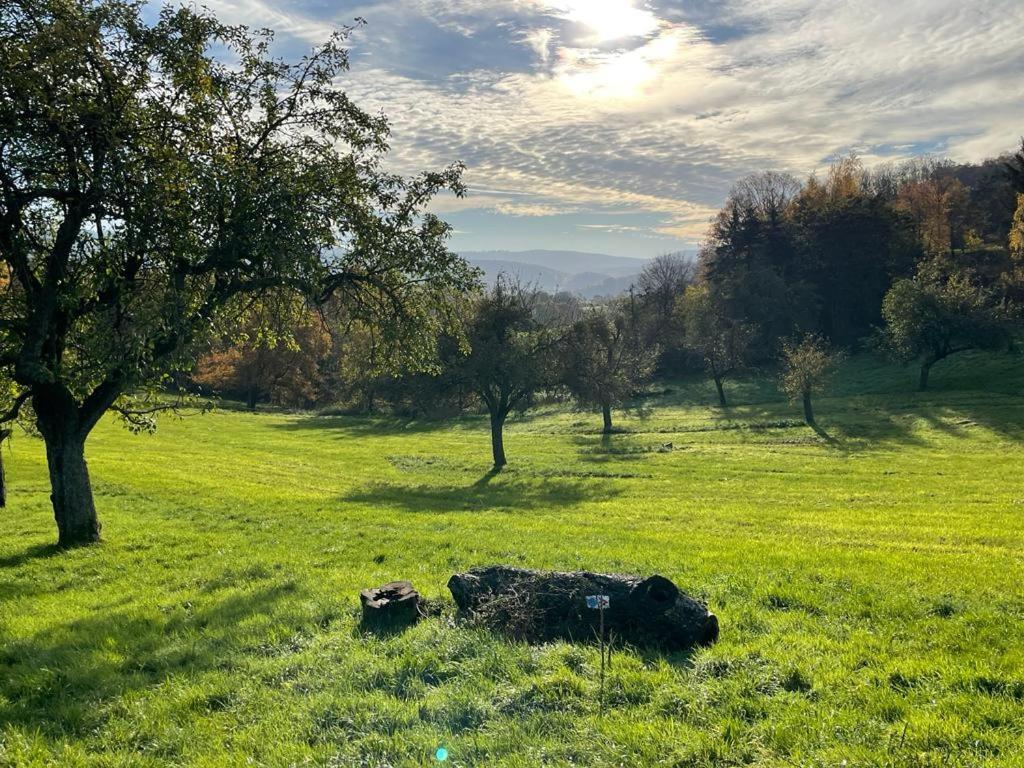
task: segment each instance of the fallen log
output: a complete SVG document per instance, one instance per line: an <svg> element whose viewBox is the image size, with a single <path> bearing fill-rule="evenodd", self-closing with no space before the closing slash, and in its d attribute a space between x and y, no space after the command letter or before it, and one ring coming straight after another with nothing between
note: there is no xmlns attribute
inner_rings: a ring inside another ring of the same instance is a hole
<svg viewBox="0 0 1024 768"><path fill-rule="evenodd" d="M360 597L363 625L374 628L399 628L414 624L421 616L420 596L409 581L395 581L377 588L361 590Z"/></svg>
<svg viewBox="0 0 1024 768"><path fill-rule="evenodd" d="M489 628L529 642L544 642L557 639L590 640L597 638L601 612L587 607L587 596L602 595L609 597L603 618L605 629L619 642L640 646L655 646L674 651L714 642L719 636L718 618L702 603L681 592L671 580L657 575L646 578L640 576L583 572L547 572L500 566L487 566L451 576L448 586L461 615Z"/></svg>

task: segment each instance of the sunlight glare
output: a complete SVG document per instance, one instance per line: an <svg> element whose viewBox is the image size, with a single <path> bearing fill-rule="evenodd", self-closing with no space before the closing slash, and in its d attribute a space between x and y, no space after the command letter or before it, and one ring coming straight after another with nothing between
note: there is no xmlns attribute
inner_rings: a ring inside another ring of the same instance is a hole
<svg viewBox="0 0 1024 768"><path fill-rule="evenodd" d="M599 100L628 100L643 96L646 86L650 86L663 72L665 65L675 57L679 48L679 38L674 35L666 35L655 39L635 50L610 53L595 56L593 52L563 49L561 62L557 72L559 80L574 96Z"/></svg>
<svg viewBox="0 0 1024 768"><path fill-rule="evenodd" d="M659 25L657 17L650 11L635 7L634 0L559 0L551 4L559 11L561 17L587 27L593 34L593 41L597 43L607 42L625 38L645 36L655 31Z"/></svg>

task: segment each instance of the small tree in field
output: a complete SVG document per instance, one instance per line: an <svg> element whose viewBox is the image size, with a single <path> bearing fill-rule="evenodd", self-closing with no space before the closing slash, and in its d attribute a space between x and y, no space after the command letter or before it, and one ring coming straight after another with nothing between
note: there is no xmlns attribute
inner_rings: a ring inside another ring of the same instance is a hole
<svg viewBox="0 0 1024 768"><path fill-rule="evenodd" d="M270 33L222 24L206 10L166 7L150 25L135 0L5 0L0 6L0 255L9 277L0 293L0 375L17 384L16 405L29 401L45 447L60 545L96 542L101 534L85 458L85 443L94 426L111 409L136 422L160 405L138 408L131 396L162 384L171 372L189 369L225 315L268 291L292 290L321 302L334 295L353 314L379 325L385 338L404 340L414 360L423 361L445 316L443 305L475 283L475 273L445 247L449 228L423 207L440 188L462 192L458 167L408 180L381 171L388 124L356 107L335 83L348 66L344 29L295 64L270 56Z"/></svg>
<svg viewBox="0 0 1024 768"><path fill-rule="evenodd" d="M489 292L479 298L465 333L471 352L459 362L462 379L478 394L488 409L490 421L493 464L495 470L501 470L507 463L503 440L503 428L510 413L528 408L538 390L554 382L554 349L556 340L552 331L537 319L538 293L502 276Z"/></svg>
<svg viewBox="0 0 1024 768"><path fill-rule="evenodd" d="M751 344L756 334L752 325L728 317L723 306L705 283L688 287L680 303L680 308L684 324L684 347L701 356L708 372L715 384L720 406L725 409L728 405L723 384L724 380L746 367Z"/></svg>
<svg viewBox="0 0 1024 768"><path fill-rule="evenodd" d="M914 279L897 280L883 300L882 313L885 323L881 344L896 358L905 361L916 360L920 363L919 392L928 389L930 371L934 364L955 354L974 349L993 349L1006 344L1009 337L990 291L976 284L965 274L959 273L943 276L935 265L925 265Z"/></svg>
<svg viewBox="0 0 1024 768"><path fill-rule="evenodd" d="M643 344L638 340L638 330L632 327L627 314L618 306L602 306L589 309L585 316L574 324L565 338L561 359L563 371L562 380L581 406L601 408L603 416L603 434L612 434L612 408L622 404L650 379L657 357L657 349Z"/></svg>
<svg viewBox="0 0 1024 768"><path fill-rule="evenodd" d="M842 354L832 350L827 340L817 334L808 334L798 341L787 341L783 343L782 354L783 367L780 387L792 402L802 401L805 422L810 426L817 426L812 403L812 395L821 392L825 387L834 368L842 360Z"/></svg>

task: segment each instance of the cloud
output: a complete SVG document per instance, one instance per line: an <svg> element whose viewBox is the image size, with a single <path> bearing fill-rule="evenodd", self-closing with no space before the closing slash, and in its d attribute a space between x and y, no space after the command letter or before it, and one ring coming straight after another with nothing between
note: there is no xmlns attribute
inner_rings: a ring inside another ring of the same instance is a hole
<svg viewBox="0 0 1024 768"><path fill-rule="evenodd" d="M300 13L267 0L215 0L212 6L240 20L272 26L304 43L325 37L330 26L363 14L370 24L355 37L359 64L341 83L362 107L385 110L392 122L393 167L408 172L461 160L467 162L470 199L447 204L454 210L487 210L514 217L576 215L584 226L588 214L619 210L651 214L647 233L696 243L733 183L751 171L772 168L804 175L855 147L870 162L892 160L924 148L967 161L1009 150L1024 130L1024 50L1024 2L1005 0L968 4L958 0L759 0L507 0L384 0L370 4L315 5Z"/></svg>

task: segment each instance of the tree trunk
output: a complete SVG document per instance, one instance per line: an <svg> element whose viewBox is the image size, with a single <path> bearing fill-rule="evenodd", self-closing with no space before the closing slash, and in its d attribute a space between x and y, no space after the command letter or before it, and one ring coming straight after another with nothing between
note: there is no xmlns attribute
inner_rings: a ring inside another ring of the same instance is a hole
<svg viewBox="0 0 1024 768"><path fill-rule="evenodd" d="M728 406L723 384L721 377L715 377L714 382L716 386L717 393L719 400L719 404L721 408L727 408Z"/></svg>
<svg viewBox="0 0 1024 768"><path fill-rule="evenodd" d="M923 392L928 390L930 371L934 364L934 360L929 360L922 363L920 371L918 391Z"/></svg>
<svg viewBox="0 0 1024 768"><path fill-rule="evenodd" d="M803 393L803 407L805 422L809 425L813 426L815 422L811 398L811 394L808 390Z"/></svg>
<svg viewBox="0 0 1024 768"><path fill-rule="evenodd" d="M451 576L448 586L461 615L487 627L530 642L545 642L557 639L592 641L602 621L599 611L588 607L587 597L601 595L609 597L602 625L613 632L616 641L642 646L655 645L671 650L679 650L716 641L719 631L718 621L706 605L682 593L670 580L656 575L645 579L637 576L583 572L568 573L535 571L502 566L490 566Z"/></svg>
<svg viewBox="0 0 1024 768"><path fill-rule="evenodd" d="M77 405L67 391L34 397L33 402L39 429L45 444L51 489L51 500L58 531L58 546L67 547L97 542L100 538L100 524L97 517L84 451L88 426L83 429Z"/></svg>
<svg viewBox="0 0 1024 768"><path fill-rule="evenodd" d="M59 534L58 546L65 547L96 542L100 537L100 524L96 514L89 475L84 455L84 440L75 435L56 438L44 435L51 486L51 499Z"/></svg>
<svg viewBox="0 0 1024 768"><path fill-rule="evenodd" d="M613 428L611 407L610 404L605 404L602 406L603 422L603 435L611 435Z"/></svg>
<svg viewBox="0 0 1024 768"><path fill-rule="evenodd" d="M246 403L248 411L254 412L257 410L258 400L258 393L257 389L253 387L247 391L247 396Z"/></svg>
<svg viewBox="0 0 1024 768"><path fill-rule="evenodd" d="M0 439L0 509L5 508L6 506L7 497L6 478L2 452L3 450L2 439Z"/></svg>
<svg viewBox="0 0 1024 768"><path fill-rule="evenodd" d="M498 413L491 413L490 417L493 464L495 470L501 470L507 463L503 442L503 429L505 417Z"/></svg>

